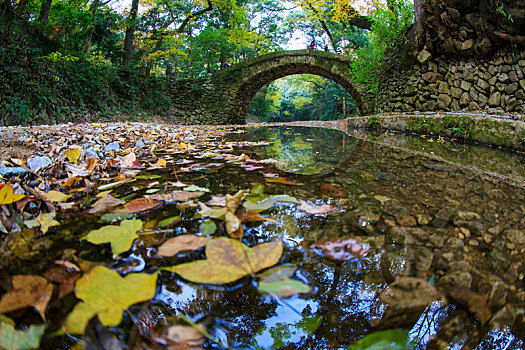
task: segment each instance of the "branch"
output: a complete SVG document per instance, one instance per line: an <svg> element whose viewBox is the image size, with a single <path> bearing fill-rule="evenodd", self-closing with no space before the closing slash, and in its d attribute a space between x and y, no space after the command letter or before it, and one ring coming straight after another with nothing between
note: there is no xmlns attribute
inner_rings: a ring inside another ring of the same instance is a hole
<svg viewBox="0 0 525 350"><path fill-rule="evenodd" d="M349 8L349 24L356 26L363 29L370 30L371 30L371 26L373 22L368 16L364 16L358 13L354 8L350 7Z"/></svg>
<svg viewBox="0 0 525 350"><path fill-rule="evenodd" d="M211 2L211 0L207 0L208 6L205 8L200 10L193 13L188 14L184 21L181 24L177 30L178 33L182 33L187 24L194 18L195 18L203 14L212 10L213 10L213 6Z"/></svg>

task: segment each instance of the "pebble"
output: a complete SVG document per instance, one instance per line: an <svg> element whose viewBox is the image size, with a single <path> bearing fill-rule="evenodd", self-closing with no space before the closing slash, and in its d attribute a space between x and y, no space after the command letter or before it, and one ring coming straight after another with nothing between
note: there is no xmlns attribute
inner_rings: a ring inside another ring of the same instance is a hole
<svg viewBox="0 0 525 350"><path fill-rule="evenodd" d="M4 167L0 168L0 176L6 177L23 175L24 174L28 172L28 170L24 168L20 167Z"/></svg>

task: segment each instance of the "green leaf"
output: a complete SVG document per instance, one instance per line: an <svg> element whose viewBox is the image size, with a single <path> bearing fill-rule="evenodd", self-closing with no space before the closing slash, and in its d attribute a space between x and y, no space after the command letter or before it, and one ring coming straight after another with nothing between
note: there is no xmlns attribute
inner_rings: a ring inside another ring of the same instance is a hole
<svg viewBox="0 0 525 350"><path fill-rule="evenodd" d="M198 186L193 185L183 188L184 191L195 192L199 192L197 191L204 192L210 192L210 190L206 188L200 187Z"/></svg>
<svg viewBox="0 0 525 350"><path fill-rule="evenodd" d="M109 213L104 215L100 218L100 219L105 222L110 222L124 220L133 217L133 214L129 213Z"/></svg>
<svg viewBox="0 0 525 350"><path fill-rule="evenodd" d="M277 195L275 196L269 197L259 201L252 201L249 199L245 201L243 205L246 209L246 210L261 211L267 210L277 202L300 203L296 198L286 195Z"/></svg>
<svg viewBox="0 0 525 350"><path fill-rule="evenodd" d="M111 243L114 258L123 252L127 251L131 248L133 241L139 236L136 234L142 227L142 220L133 219L135 220L124 220L120 226L112 225L105 226L99 229L91 231L87 236L83 238L94 244Z"/></svg>
<svg viewBox="0 0 525 350"><path fill-rule="evenodd" d="M123 278L117 272L102 266L97 266L80 278L76 283L75 295L82 301L77 304L73 310L68 316L64 327L67 332L78 334L82 334L88 322L93 316L97 315L104 326L115 326L119 325L122 319L122 314L130 306L134 304L152 299L155 295L157 276L157 272L151 275L143 273L130 273Z"/></svg>
<svg viewBox="0 0 525 350"><path fill-rule="evenodd" d="M214 233L216 231L217 227L215 223L213 221L209 220L204 222L199 226L199 233L203 235L210 235Z"/></svg>
<svg viewBox="0 0 525 350"><path fill-rule="evenodd" d="M393 329L395 330L390 330L378 331L367 335L354 344L347 348L347 350L405 350L414 348L409 342L408 331Z"/></svg>
<svg viewBox="0 0 525 350"><path fill-rule="evenodd" d="M181 217L179 216L173 216L159 221L157 225L160 228L171 226L181 221Z"/></svg>
<svg viewBox="0 0 525 350"><path fill-rule="evenodd" d="M46 325L31 325L27 331L21 330L16 330L14 327L14 322L6 317L4 319L0 319L0 347L7 350L17 350L38 349L40 344L40 340L45 331Z"/></svg>
<svg viewBox="0 0 525 350"><path fill-rule="evenodd" d="M195 218L209 217L224 220L227 209L225 208L219 208L217 209L209 207L204 204L199 202L199 205L201 210L195 214Z"/></svg>
<svg viewBox="0 0 525 350"><path fill-rule="evenodd" d="M269 283L263 282L258 283L258 291L265 293L271 293L283 298L289 297L296 294L303 293L310 293L312 290L312 288L300 281L291 279L283 279L278 281Z"/></svg>
<svg viewBox="0 0 525 350"><path fill-rule="evenodd" d="M232 282L249 275L253 275L257 272L263 269L277 264L283 252L282 242L280 240L259 244L250 248L237 240L221 237L211 240L206 246L205 251L207 259L173 266L164 269L178 274L187 280L199 283L218 284L223 284Z"/></svg>

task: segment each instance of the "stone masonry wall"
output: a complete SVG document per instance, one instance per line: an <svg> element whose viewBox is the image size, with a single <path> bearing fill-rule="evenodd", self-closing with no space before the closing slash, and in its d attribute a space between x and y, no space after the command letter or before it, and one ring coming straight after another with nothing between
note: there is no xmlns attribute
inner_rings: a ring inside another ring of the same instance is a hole
<svg viewBox="0 0 525 350"><path fill-rule="evenodd" d="M516 112L525 113L525 51L520 52L509 48L499 50L493 57L488 59L444 58L435 58L425 49L418 54L416 62L410 70L398 70L381 81L376 100L376 112L445 111L472 111L487 110L491 113L505 113Z"/></svg>

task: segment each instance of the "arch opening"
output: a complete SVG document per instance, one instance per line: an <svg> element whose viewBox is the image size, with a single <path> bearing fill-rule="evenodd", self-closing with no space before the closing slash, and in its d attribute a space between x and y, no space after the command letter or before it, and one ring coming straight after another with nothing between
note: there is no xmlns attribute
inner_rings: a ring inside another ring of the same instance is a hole
<svg viewBox="0 0 525 350"><path fill-rule="evenodd" d="M295 74L282 77L265 85L255 93L249 104L247 111L247 122L281 122L315 120L338 120L353 116L358 113L357 105L352 95L343 86L332 80L319 75L309 74Z"/></svg>

